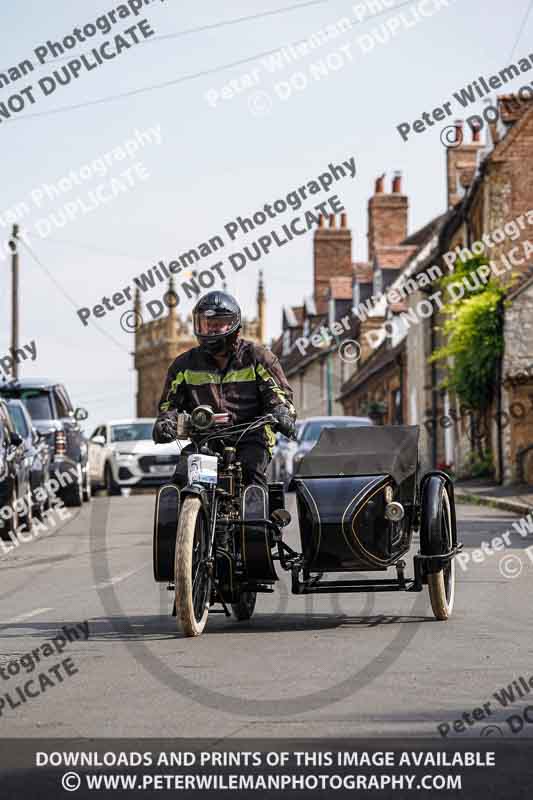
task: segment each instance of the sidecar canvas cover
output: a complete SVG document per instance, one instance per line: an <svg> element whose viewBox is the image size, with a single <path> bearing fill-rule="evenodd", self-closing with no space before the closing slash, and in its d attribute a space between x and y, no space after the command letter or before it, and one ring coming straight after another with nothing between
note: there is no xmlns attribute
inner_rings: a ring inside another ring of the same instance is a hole
<svg viewBox="0 0 533 800"><path fill-rule="evenodd" d="M410 548L418 462L419 426L361 426L345 428L324 428L317 444L303 459L293 482L296 493L301 542L307 572L333 572L386 569ZM392 523L384 515L385 506L393 498L404 505L405 515L402 522Z"/></svg>

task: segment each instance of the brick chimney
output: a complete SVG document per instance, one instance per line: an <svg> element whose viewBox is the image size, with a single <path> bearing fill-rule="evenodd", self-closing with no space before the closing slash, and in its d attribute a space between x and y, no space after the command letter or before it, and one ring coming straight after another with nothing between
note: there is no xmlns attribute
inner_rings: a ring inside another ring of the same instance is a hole
<svg viewBox="0 0 533 800"><path fill-rule="evenodd" d="M376 246L395 246L400 244L407 235L408 207L408 199L406 195L402 194L401 173L395 173L393 179L390 193L385 193L384 188L385 174L376 179L374 195L370 199L368 205L368 260L372 262Z"/></svg>
<svg viewBox="0 0 533 800"><path fill-rule="evenodd" d="M334 214L329 216L329 227L325 227L325 220L322 216L319 221L319 227L315 230L314 239L314 299L318 314L327 311L328 300L329 280L334 277L347 277L351 279L352 273L352 236L347 221L347 215L343 212L338 220Z"/></svg>
<svg viewBox="0 0 533 800"><path fill-rule="evenodd" d="M448 208L455 205L463 198L464 191L471 183L474 177L478 161L478 152L485 145L481 142L480 129L474 129L471 134L472 140L470 144L465 142L466 135L470 133L470 125L464 130L462 120L455 121L455 141L459 143L447 147L446 157L447 175L447 198Z"/></svg>

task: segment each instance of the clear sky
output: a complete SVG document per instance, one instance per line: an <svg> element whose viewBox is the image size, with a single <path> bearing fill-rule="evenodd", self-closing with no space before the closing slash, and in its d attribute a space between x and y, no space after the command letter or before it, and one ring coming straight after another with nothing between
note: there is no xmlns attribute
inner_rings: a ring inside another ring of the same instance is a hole
<svg viewBox="0 0 533 800"><path fill-rule="evenodd" d="M133 415L136 382L132 356L133 336L120 328L122 307L85 328L76 315L76 307L91 306L132 283L132 277L161 260L167 262L216 234L233 218L251 213L319 175L329 164L355 157L357 178L339 181L336 189L346 208L354 239L354 258L366 257L366 204L378 174L402 170L404 189L410 197L410 230L416 229L445 209L445 152L438 135L445 122L403 142L395 128L448 101L456 91L479 76L488 76L533 51L533 12L524 24L530 0L428 0L424 3L278 0L204 0L200 5L154 0L138 17L119 20L108 35L99 34L0 90L0 104L30 84L36 101L0 124L1 150L0 217L5 223L7 210L24 201L29 207L19 224L27 230L73 201L104 184L137 161L142 161L144 181L137 177L128 191L44 237L29 234L38 263L21 250L21 344L36 341L37 360L21 364L21 375L48 375L64 380L75 403L89 408L88 430L107 418ZM59 40L122 4L110 0L94 0L90 3L24 1L3 5L0 73L28 58L37 63L34 49ZM269 339L279 332L282 304L299 304L312 287L312 233L270 253L259 262L265 273ZM78 78L45 98L37 81L145 18L156 34ZM30 194L112 151L136 131L160 126L161 144L145 145L131 161L116 161L108 176L93 178L37 208ZM348 17L351 29L272 74L259 55L315 35ZM258 264L251 264L238 273L229 270L229 288L253 315ZM10 276L8 260L0 260L1 311L0 359L10 344ZM299 213L290 211L256 231L260 236ZM329 76L313 79L312 66L329 57ZM161 85L111 102L92 104L96 100ZM527 83L533 71L507 87L511 91ZM234 81L233 96L220 97L230 81ZM254 86L246 88L243 76L252 73ZM161 298L161 289L154 289L146 299ZM180 310L190 311L192 301L181 301ZM236 240L234 250L255 238ZM461 115L455 102L450 122ZM481 99L467 113L485 108ZM380 28L388 20L394 36ZM7 239L8 227L0 226L0 237ZM217 258L206 259L202 266L209 267ZM219 257L233 251L228 245Z"/></svg>

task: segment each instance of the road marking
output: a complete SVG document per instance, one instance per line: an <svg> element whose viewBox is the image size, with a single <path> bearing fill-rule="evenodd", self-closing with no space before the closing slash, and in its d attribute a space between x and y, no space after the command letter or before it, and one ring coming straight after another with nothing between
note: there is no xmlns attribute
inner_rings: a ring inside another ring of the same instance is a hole
<svg viewBox="0 0 533 800"><path fill-rule="evenodd" d="M147 566L144 565L136 570L132 570L121 574L109 580L98 583L92 587L97 590L110 587L115 585L125 580L135 574L139 572Z"/></svg>
<svg viewBox="0 0 533 800"><path fill-rule="evenodd" d="M32 618L41 614L55 610L52 608L41 608L22 614L15 618L10 622L5 625L11 625L18 622L28 619Z"/></svg>

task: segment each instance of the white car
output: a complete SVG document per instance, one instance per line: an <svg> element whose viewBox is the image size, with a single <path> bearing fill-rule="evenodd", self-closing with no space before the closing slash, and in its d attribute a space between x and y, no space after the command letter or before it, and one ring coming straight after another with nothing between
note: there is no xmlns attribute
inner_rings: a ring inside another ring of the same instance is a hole
<svg viewBox="0 0 533 800"><path fill-rule="evenodd" d="M111 421L100 425L94 431L89 440L89 469L92 488L105 488L110 495L119 494L122 488L145 487L156 487L171 479L180 454L187 441L173 442L166 444L155 444L152 439L152 431L155 418L137 418Z"/></svg>

